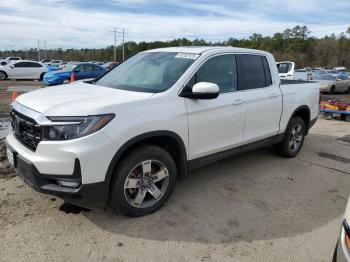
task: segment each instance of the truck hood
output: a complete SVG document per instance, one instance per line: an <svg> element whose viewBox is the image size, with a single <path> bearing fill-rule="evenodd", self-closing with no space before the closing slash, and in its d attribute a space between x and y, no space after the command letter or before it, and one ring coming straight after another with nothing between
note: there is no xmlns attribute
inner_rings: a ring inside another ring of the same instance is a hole
<svg viewBox="0 0 350 262"><path fill-rule="evenodd" d="M137 101L146 99L152 96L152 93L138 92L134 92L110 88L81 82L66 85L62 85L44 88L21 95L15 101L29 108L48 116L81 116L102 114L109 113L114 113L115 106L119 104L131 103Z"/></svg>

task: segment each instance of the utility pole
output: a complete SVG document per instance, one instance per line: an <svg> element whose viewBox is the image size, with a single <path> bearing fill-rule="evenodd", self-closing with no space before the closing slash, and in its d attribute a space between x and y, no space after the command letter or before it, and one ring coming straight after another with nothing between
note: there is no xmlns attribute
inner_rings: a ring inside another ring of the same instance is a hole
<svg viewBox="0 0 350 262"><path fill-rule="evenodd" d="M124 43L125 41L124 42L125 36L124 38L125 34L125 31L123 27L122 32L122 61L124 61L125 55Z"/></svg>
<svg viewBox="0 0 350 262"><path fill-rule="evenodd" d="M46 59L47 58L46 53L46 45L47 41L45 40L42 41L44 45L44 59Z"/></svg>
<svg viewBox="0 0 350 262"><path fill-rule="evenodd" d="M116 39L117 29L115 26L113 31L110 31L114 33L114 60L116 63Z"/></svg>
<svg viewBox="0 0 350 262"><path fill-rule="evenodd" d="M40 58L40 40L37 40L38 50L38 61L42 60Z"/></svg>

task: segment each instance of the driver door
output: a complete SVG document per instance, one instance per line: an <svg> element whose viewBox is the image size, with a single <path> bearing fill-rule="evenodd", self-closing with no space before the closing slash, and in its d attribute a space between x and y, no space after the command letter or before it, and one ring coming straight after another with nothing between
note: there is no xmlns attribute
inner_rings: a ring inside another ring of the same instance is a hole
<svg viewBox="0 0 350 262"><path fill-rule="evenodd" d="M243 134L246 111L245 96L244 92L237 91L237 72L236 59L235 55L229 54L225 55L220 55L209 58L197 71L188 82L185 88L191 89L195 83L204 82L209 82L217 84L220 90L218 98L205 100L185 98L185 102L188 112L189 140L188 151L190 160L195 159L212 154L239 146L243 141Z"/></svg>

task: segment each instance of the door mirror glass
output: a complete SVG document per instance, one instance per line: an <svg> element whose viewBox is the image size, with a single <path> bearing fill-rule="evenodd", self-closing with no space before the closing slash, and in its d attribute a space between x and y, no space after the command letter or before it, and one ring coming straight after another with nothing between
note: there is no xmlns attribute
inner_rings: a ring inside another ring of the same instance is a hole
<svg viewBox="0 0 350 262"><path fill-rule="evenodd" d="M219 88L217 84L208 82L200 82L193 85L191 94L189 94L189 97L195 99L213 99L218 97L219 93Z"/></svg>

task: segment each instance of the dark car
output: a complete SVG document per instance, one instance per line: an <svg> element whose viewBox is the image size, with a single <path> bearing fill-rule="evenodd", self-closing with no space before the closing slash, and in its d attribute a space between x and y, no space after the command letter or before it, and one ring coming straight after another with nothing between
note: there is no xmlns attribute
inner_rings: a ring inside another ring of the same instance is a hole
<svg viewBox="0 0 350 262"><path fill-rule="evenodd" d="M101 66L91 63L78 63L72 64L67 66L61 70L54 71L46 73L43 80L44 85L49 86L57 85L67 83L69 83L72 76L76 80L86 79L91 78L96 78L106 72L107 70Z"/></svg>

